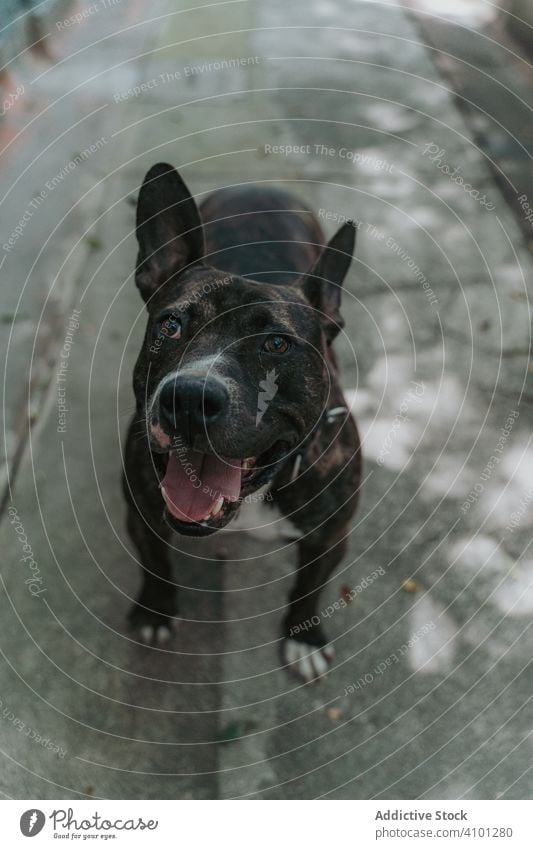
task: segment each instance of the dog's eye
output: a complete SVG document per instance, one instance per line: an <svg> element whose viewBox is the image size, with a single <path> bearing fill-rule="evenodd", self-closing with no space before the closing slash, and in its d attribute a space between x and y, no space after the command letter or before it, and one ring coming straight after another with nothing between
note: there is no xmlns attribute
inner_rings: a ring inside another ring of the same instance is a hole
<svg viewBox="0 0 533 849"><path fill-rule="evenodd" d="M162 335L174 339L179 339L181 336L182 327L180 319L171 313L160 318L158 322L158 332Z"/></svg>
<svg viewBox="0 0 533 849"><path fill-rule="evenodd" d="M286 353L290 349L291 345L290 341L284 336L275 334L267 337L264 343L263 348L267 353L280 354Z"/></svg>

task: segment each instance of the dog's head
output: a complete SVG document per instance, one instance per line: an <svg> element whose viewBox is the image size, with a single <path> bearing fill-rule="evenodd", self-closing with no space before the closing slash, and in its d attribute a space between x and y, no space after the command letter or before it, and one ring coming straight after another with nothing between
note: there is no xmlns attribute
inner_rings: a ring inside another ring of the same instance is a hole
<svg viewBox="0 0 533 849"><path fill-rule="evenodd" d="M170 165L160 164L150 169L141 187L137 210L137 238L140 245L135 278L149 313L145 340L133 374L139 415L145 420L149 442L159 474L167 522L180 533L203 536L224 527L235 513L242 499L269 481L286 459L315 429L326 406L330 379L327 348L343 324L339 311L341 286L353 254L355 227L345 224L323 251L313 269L290 285L261 284L211 267L205 252L203 228L198 208L178 173Z"/></svg>

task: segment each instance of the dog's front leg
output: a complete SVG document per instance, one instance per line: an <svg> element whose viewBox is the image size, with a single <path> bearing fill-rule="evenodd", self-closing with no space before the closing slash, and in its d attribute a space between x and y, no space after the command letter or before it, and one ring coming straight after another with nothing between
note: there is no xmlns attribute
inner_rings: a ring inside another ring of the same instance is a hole
<svg viewBox="0 0 533 849"><path fill-rule="evenodd" d="M142 586L139 594L129 613L129 621L143 642L164 644L170 638L174 627L177 610L177 590L172 580L171 566L168 544L171 532L162 521L156 522L154 527L140 514L135 506L131 502L128 506L127 526L131 538L139 552L142 571Z"/></svg>
<svg viewBox="0 0 533 849"><path fill-rule="evenodd" d="M331 573L345 554L348 526L335 521L331 521L301 538L299 544L299 562L297 579L290 596L290 606L284 621L284 632L283 653L285 662L307 682L320 677L326 673L335 654L323 630L318 610L319 596Z"/></svg>

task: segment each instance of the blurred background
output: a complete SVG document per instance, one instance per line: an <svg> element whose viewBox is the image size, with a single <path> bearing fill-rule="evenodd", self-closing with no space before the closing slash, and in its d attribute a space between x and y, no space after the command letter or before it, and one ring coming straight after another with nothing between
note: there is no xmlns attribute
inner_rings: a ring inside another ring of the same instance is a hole
<svg viewBox="0 0 533 849"><path fill-rule="evenodd" d="M532 106L533 5L527 0L496 4L475 0L328 0L199 2L108 0L80 3L0 0L0 226L0 343L3 355L2 570L0 658L0 792L8 798L531 798L531 655L533 487L531 325L533 223ZM222 187L251 181L285 185L314 207L328 237L345 217L359 221L358 245L343 300L347 334L337 343L343 383L361 431L365 466L361 505L350 538L349 554L324 591L322 616L336 649L335 667L320 684L303 685L282 668L279 658L279 625L297 560L291 527L254 511L239 518L240 526L200 543L175 540L175 577L182 590L182 621L175 641L163 649L139 644L124 621L140 575L126 532L120 482L122 441L133 406L131 375L146 317L133 282L135 201L144 173L155 161L169 161L179 169L197 200ZM351 604L327 613L337 600L352 595Z"/></svg>

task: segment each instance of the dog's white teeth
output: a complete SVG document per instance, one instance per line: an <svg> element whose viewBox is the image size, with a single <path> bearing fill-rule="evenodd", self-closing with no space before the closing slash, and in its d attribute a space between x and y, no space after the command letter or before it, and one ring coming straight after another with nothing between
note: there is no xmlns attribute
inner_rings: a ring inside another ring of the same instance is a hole
<svg viewBox="0 0 533 849"><path fill-rule="evenodd" d="M216 518L223 508L224 504L224 497L220 496L211 509L209 514L207 518Z"/></svg>
<svg viewBox="0 0 533 849"><path fill-rule="evenodd" d="M209 513L204 521L211 518L217 518L220 513L221 513L224 506L224 497L220 496L211 509Z"/></svg>
<svg viewBox="0 0 533 849"><path fill-rule="evenodd" d="M161 483L160 485L160 489L162 496L163 497L166 502L167 500L167 493L165 488Z"/></svg>

